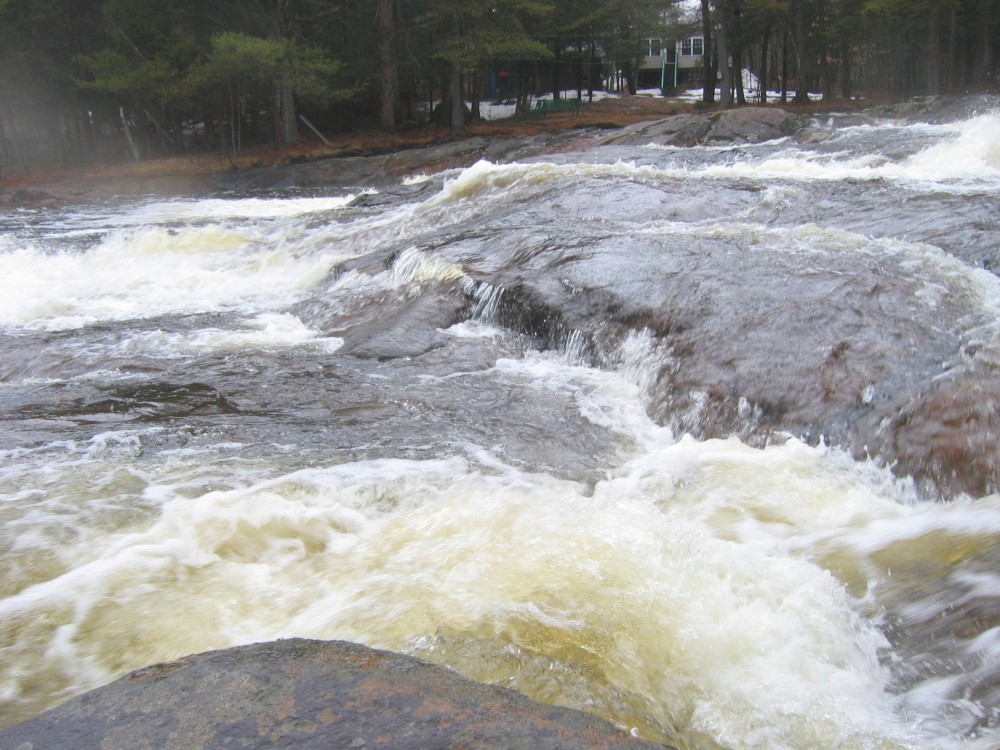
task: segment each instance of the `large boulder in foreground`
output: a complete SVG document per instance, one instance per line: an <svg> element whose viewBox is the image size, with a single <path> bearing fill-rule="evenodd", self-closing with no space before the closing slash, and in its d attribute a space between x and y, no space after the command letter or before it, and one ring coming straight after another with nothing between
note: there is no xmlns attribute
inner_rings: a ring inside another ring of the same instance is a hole
<svg viewBox="0 0 1000 750"><path fill-rule="evenodd" d="M0 748L7 750L38 750L56 748L116 750L217 748L381 748L422 750L452 748L522 748L526 750L606 748L656 748L661 746L638 740L600 719L578 711L538 704L508 689L476 683L449 670L403 655L375 650L354 643L291 639L205 653L139 670L0 733Z"/></svg>

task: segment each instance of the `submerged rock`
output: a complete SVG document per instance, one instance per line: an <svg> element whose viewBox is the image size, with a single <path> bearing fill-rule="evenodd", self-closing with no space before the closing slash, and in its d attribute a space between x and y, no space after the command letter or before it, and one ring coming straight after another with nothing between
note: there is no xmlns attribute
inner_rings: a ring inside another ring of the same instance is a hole
<svg viewBox="0 0 1000 750"><path fill-rule="evenodd" d="M267 748L391 748L395 750L438 748L508 748L581 750L587 748L663 748L634 738L607 722L583 712L539 704L505 688L476 683L449 670L410 657L345 642L290 639L205 653L139 670L0 733L0 747L22 750L63 747L79 750L150 747L191 750L214 747Z"/></svg>

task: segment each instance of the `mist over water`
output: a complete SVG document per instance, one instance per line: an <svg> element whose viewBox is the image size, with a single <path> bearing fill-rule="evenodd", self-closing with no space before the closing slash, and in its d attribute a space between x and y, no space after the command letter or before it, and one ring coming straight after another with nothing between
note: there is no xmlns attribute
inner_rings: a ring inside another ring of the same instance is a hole
<svg viewBox="0 0 1000 750"><path fill-rule="evenodd" d="M209 649L292 636L350 640L413 654L544 701L594 712L639 735L685 748L995 748L1000 741L1000 522L997 404L1000 400L1000 245L1000 107L979 99L920 120L851 114L823 117L794 137L758 144L690 148L602 145L508 163L482 162L373 191L369 186L7 213L0 219L0 725L9 725L135 668Z"/></svg>

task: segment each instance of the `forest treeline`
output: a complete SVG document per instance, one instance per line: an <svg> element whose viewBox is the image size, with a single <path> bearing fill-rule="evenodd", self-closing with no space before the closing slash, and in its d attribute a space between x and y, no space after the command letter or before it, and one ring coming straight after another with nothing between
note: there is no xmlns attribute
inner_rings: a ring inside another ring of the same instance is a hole
<svg viewBox="0 0 1000 750"><path fill-rule="evenodd" d="M807 89L834 96L880 93L928 93L987 89L995 83L1000 49L1000 0L0 0L0 177L41 169L210 150L231 154L258 143L292 144L304 132L310 137L374 127L392 129L418 126L432 119L455 128L477 118L481 100L503 97L525 111L540 92L574 90L583 97L595 88L635 89L640 65L650 50L687 36L703 35L709 60L707 80L718 74L723 107L751 99L738 72L747 69L767 85L802 100ZM706 102L715 88L706 86Z"/></svg>

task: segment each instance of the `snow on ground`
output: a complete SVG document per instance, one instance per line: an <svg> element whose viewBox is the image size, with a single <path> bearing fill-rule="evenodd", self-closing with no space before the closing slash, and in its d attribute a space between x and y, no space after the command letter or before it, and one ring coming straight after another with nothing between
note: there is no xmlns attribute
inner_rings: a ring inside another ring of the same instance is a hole
<svg viewBox="0 0 1000 750"><path fill-rule="evenodd" d="M485 120L499 120L512 116L515 112L515 105L512 99L510 103L485 101L480 102L480 113ZM618 97L619 95L611 92L595 90L593 94L593 102L601 99ZM576 88L562 91L562 97L566 99L574 99L578 96ZM536 101L553 99L551 92L532 97L531 102L532 108ZM583 98L585 102L590 101L588 93L584 91ZM648 90L657 96L661 95L659 89ZM466 103L471 109L471 102Z"/></svg>
<svg viewBox="0 0 1000 750"><path fill-rule="evenodd" d="M703 98L703 88L689 89L673 97L683 102L690 103L700 102ZM748 102L756 102L758 99L758 93L756 89L745 88L745 94ZM773 103L780 101L781 91L770 90L767 93L767 101ZM820 93L808 93L810 101L820 101L824 96ZM795 94L794 89L787 92L787 101L791 101ZM718 102L721 97L720 89L716 88L715 93L715 101Z"/></svg>
<svg viewBox="0 0 1000 750"><path fill-rule="evenodd" d="M757 101L759 97L759 80L750 70L743 70L743 85L747 101ZM673 97L685 102L700 102L703 97L703 88L693 88L685 91ZM766 99L770 102L780 101L781 91L768 90ZM809 93L809 100L818 101L822 99L822 93ZM720 89L716 88L715 101L719 101L721 97ZM795 91L787 91L789 101L794 95Z"/></svg>
<svg viewBox="0 0 1000 750"><path fill-rule="evenodd" d="M505 119L515 114L515 103L511 101L481 101L480 112L484 120L492 121ZM687 103L702 102L703 88L691 88L667 98ZM758 81L749 71L744 71L744 88L748 101L756 101L758 96ZM608 98L619 98L619 93L595 90L593 94L593 101ZM660 88L638 90L637 96L662 97ZM568 99L577 98L577 89L570 89L562 91L562 97ZM533 97L531 103L532 108L536 101L553 99L551 92ZM781 91L768 91L768 101L775 102L780 101ZM809 93L810 100L815 101L822 99L822 93ZM715 102L721 98L720 90L716 88ZM794 91L788 91L789 101L794 95ZM588 93L584 93L584 102L589 101ZM471 102L466 103L471 109Z"/></svg>

